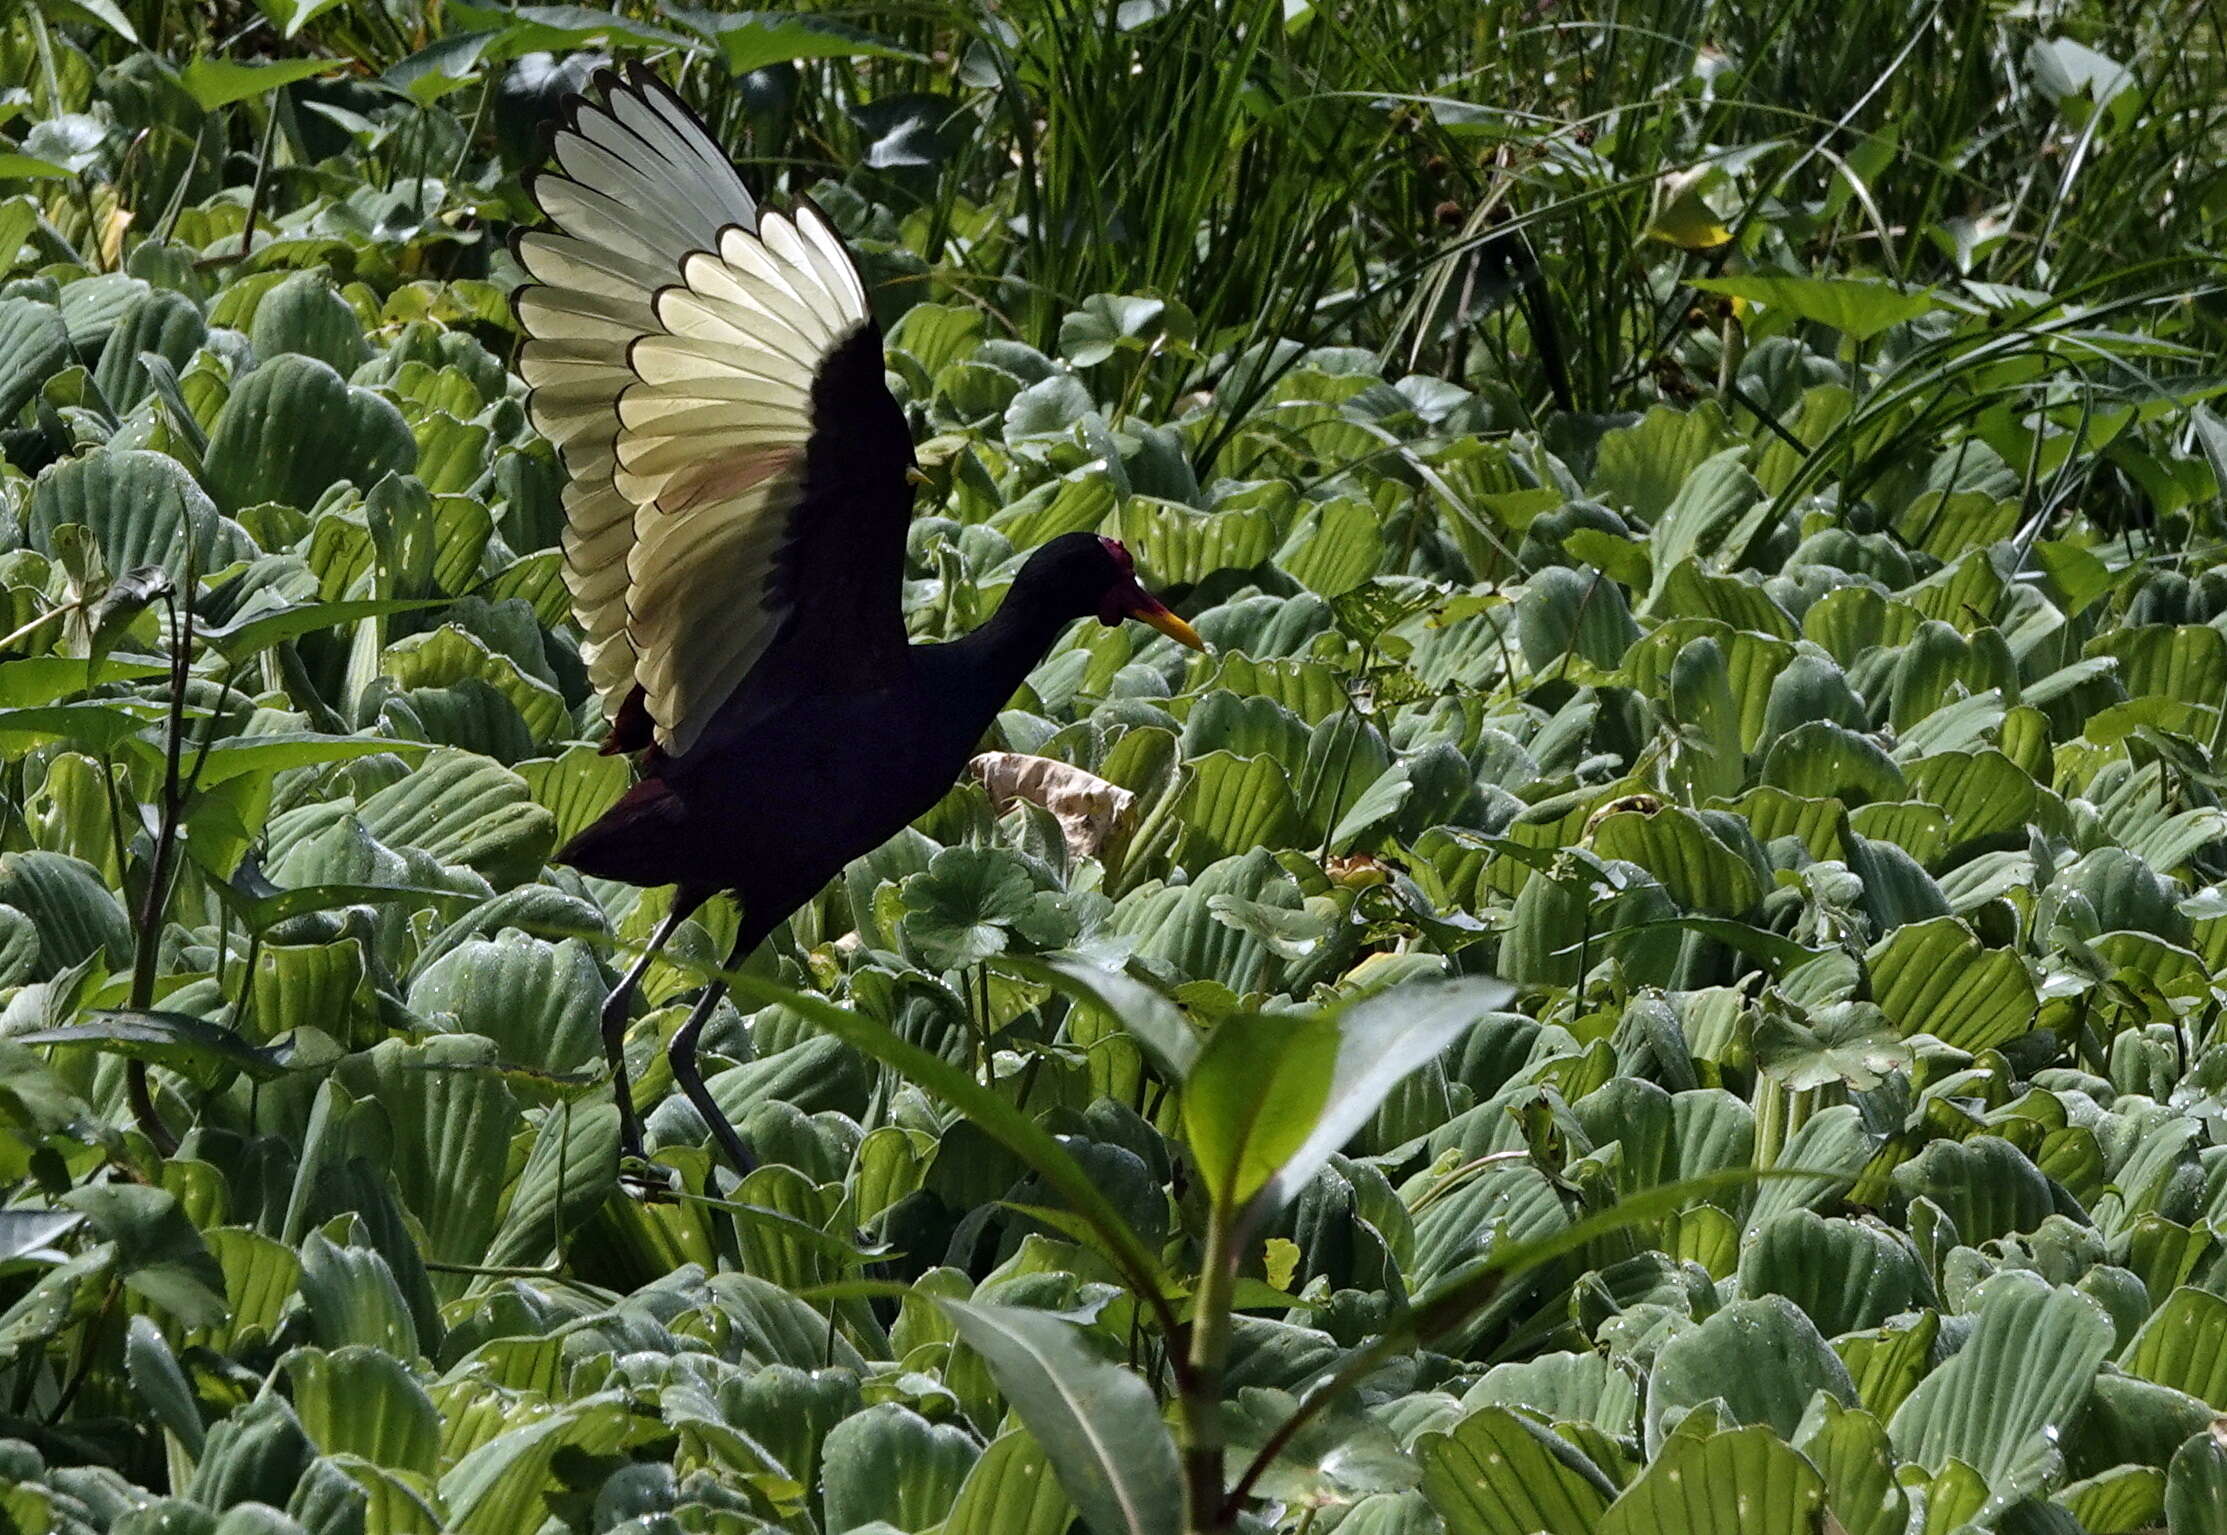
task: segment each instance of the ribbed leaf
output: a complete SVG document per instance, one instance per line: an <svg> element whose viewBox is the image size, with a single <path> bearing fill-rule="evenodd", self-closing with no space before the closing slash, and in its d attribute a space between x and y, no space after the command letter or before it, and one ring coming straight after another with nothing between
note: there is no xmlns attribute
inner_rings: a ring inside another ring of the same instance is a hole
<svg viewBox="0 0 2227 1535"><path fill-rule="evenodd" d="M2111 1348L2113 1328L2099 1306L2073 1290L2051 1286L2031 1273L2010 1271L1989 1280L1975 1293L1977 1324L1965 1346L1920 1383L1890 1419L1889 1432L1897 1453L1938 1473L1952 1458L1970 1463L1992 1489L2004 1490L2019 1467L2039 1450L2061 1440L2088 1395L2097 1368Z"/></svg>
<svg viewBox="0 0 2227 1535"><path fill-rule="evenodd" d="M17 413L68 355L69 339L61 314L52 306L21 297L0 298L0 424L12 423Z"/></svg>
<svg viewBox="0 0 2227 1535"><path fill-rule="evenodd" d="M1943 917L1902 926L1867 954L1874 1000L1903 1035L1927 1033L1959 1049L1976 1051L2007 1042L2033 1026L2038 1000L2032 981L2015 951L1985 949L1976 934L1957 918Z"/></svg>
<svg viewBox="0 0 2227 1535"><path fill-rule="evenodd" d="M210 434L207 483L220 508L231 512L267 500L307 510L327 488L345 479L366 489L390 471L407 472L415 460L417 450L399 410L371 391L347 385L331 367L310 357L290 353L262 364L231 392Z"/></svg>
<svg viewBox="0 0 2227 1535"><path fill-rule="evenodd" d="M375 794L358 807L364 826L381 841L424 850L442 861L474 869L502 888L534 874L554 842L555 818L533 801L523 781L495 763L458 752L436 752L415 772Z"/></svg>
<svg viewBox="0 0 2227 1535"><path fill-rule="evenodd" d="M103 449L52 468L41 475L33 489L27 522L31 545L51 554L54 531L67 523L87 527L112 573L156 564L176 575L184 571L189 543L205 552L216 525L216 507L177 459L152 451Z"/></svg>
<svg viewBox="0 0 2227 1535"><path fill-rule="evenodd" d="M488 1039L470 1035L433 1036L420 1044L393 1038L347 1063L342 1072L361 1097L376 1100L393 1127L390 1171L402 1204L423 1226L426 1257L462 1265L482 1261L495 1234L516 1107L508 1087L488 1069L499 1059Z"/></svg>
<svg viewBox="0 0 2227 1535"><path fill-rule="evenodd" d="M2227 1525L2227 1444L2215 1426L2187 1440L2171 1458L2164 1500L2164 1511L2170 1535L2204 1535Z"/></svg>
<svg viewBox="0 0 2227 1535"><path fill-rule="evenodd" d="M2174 1290L2162 1306L2150 1316L2119 1361L2130 1374L2198 1396L2220 1410L2227 1410L2227 1300L2209 1291L2186 1286Z"/></svg>
<svg viewBox="0 0 2227 1535"><path fill-rule="evenodd" d="M436 1472L440 1443L440 1415L423 1387L404 1364L389 1353L359 1344L331 1350L301 1349L286 1356L284 1367L295 1407L307 1435L326 1454L352 1453L377 1466L429 1476Z"/></svg>
<svg viewBox="0 0 2227 1535"><path fill-rule="evenodd" d="M899 1403L881 1403L844 1420L829 1434L824 1450L824 1526L830 1535L839 1535L879 1521L912 1535L929 1530L945 1518L980 1453L971 1436L957 1425L932 1424Z"/></svg>
<svg viewBox="0 0 2227 1535"><path fill-rule="evenodd" d="M1286 766L1270 756L1239 757L1217 750L1189 765L1187 783L1177 802L1176 812L1186 829L1186 862L1197 867L1256 848L1280 846L1290 841L1299 816Z"/></svg>
<svg viewBox="0 0 2227 1535"><path fill-rule="evenodd" d="M649 1423L632 1415L621 1401L607 1396L587 1398L492 1439L455 1463L439 1480L439 1493L449 1512L450 1527L463 1535L505 1535L540 1523L553 1462L563 1453L608 1457L651 1430Z"/></svg>
<svg viewBox="0 0 2227 1535"><path fill-rule="evenodd" d="M1192 586L1220 570L1247 570L1266 561L1279 544L1292 497L1286 488L1281 495L1257 499L1253 506L1202 511L1150 496L1132 496L1120 512L1121 534L1144 572L1157 582L1169 586Z"/></svg>
<svg viewBox="0 0 2227 1535"><path fill-rule="evenodd" d="M1008 1432L992 1441L967 1477L943 1527L943 1535L1061 1535L1076 1516L1076 1509L1063 1489L1043 1449L1028 1433Z"/></svg>
<svg viewBox="0 0 2227 1535"><path fill-rule="evenodd" d="M1174 1535L1183 1522L1175 1448L1146 1383L1086 1346L1071 1324L1037 1312L947 1300L940 1302L966 1343L982 1355L1001 1390L1050 1460L1066 1493L1094 1535ZM1038 1500L1031 1495L1024 1506L1035 1509Z"/></svg>
<svg viewBox="0 0 2227 1535"><path fill-rule="evenodd" d="M516 763L514 769L526 783L534 802L549 811L555 820L554 845L562 847L607 810L630 785L631 775L624 757L602 754L595 746L572 746L557 756Z"/></svg>
<svg viewBox="0 0 2227 1535"><path fill-rule="evenodd" d="M1423 1469L1422 1493L1445 1522L1447 1535L1595 1535L1617 1490L1604 1474L1572 1446L1527 1416L1503 1407L1486 1407L1467 1416L1447 1434L1425 1434L1416 1447Z"/></svg>
<svg viewBox="0 0 2227 1535"><path fill-rule="evenodd" d="M1903 1535L1907 1527L1908 1498L1895 1473L1895 1463L1883 1425L1870 1412L1847 1407L1827 1396L1818 1397L1792 1441L1819 1471L1825 1485L1827 1510L1848 1535Z"/></svg>
<svg viewBox="0 0 2227 1535"><path fill-rule="evenodd" d="M1909 1307L1928 1287L1912 1249L1881 1224L1822 1218L1806 1210L1784 1212L1758 1228L1739 1256L1739 1285L1745 1295L1782 1295L1801 1308L1827 1338L1878 1325Z"/></svg>
<svg viewBox="0 0 2227 1535"><path fill-rule="evenodd" d="M1672 1531L1714 1535L1806 1535L1815 1528L1825 1501L1824 1480L1807 1460L1763 1427L1750 1427L1697 1439L1677 1434L1599 1520L1598 1535L1658 1535Z"/></svg>
<svg viewBox="0 0 2227 1535"><path fill-rule="evenodd" d="M2167 1473L2158 1467L2125 1465L2064 1487L2051 1501L2071 1515L2080 1530L2096 1535L2132 1535L2154 1528L2164 1513Z"/></svg>
<svg viewBox="0 0 2227 1535"><path fill-rule="evenodd" d="M494 940L470 940L457 945L413 979L407 1000L420 1015L450 1014L459 1026L494 1040L502 1061L552 1073L572 1072L600 1059L599 1010L607 987L591 949L577 939L554 944L510 930Z"/></svg>
<svg viewBox="0 0 2227 1535"><path fill-rule="evenodd" d="M1636 863L1656 876L1682 908L1688 911L1726 917L1740 917L1754 905L1761 892L1752 868L1687 810L1666 806L1651 812L1625 811L1605 817L1593 828L1592 847L1601 857Z"/></svg>
<svg viewBox="0 0 2227 1535"><path fill-rule="evenodd" d="M1647 1443L1658 1450L1666 1433L1689 1411L1711 1401L1724 1402L1731 1425L1762 1424L1783 1439L1792 1437L1814 1393L1821 1391L1845 1405L1854 1405L1856 1392L1847 1370L1806 1315L1781 1296L1735 1301L1691 1329L1678 1333L1661 1348L1649 1377L1646 1413Z"/></svg>

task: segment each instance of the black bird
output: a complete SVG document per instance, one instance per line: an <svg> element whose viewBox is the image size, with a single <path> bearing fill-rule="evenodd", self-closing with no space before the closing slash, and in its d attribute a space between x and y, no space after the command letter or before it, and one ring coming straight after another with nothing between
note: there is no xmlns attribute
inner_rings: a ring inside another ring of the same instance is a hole
<svg viewBox="0 0 2227 1535"><path fill-rule="evenodd" d="M1026 560L993 618L957 642L913 646L904 630L901 588L915 464L907 423L885 384L881 335L853 260L823 215L807 202L786 215L759 207L699 117L639 65L567 100L530 194L553 228L520 235L514 252L533 280L515 293L532 422L559 447L566 469L566 572L589 674L612 724L605 751L643 752L640 781L557 857L590 876L677 889L668 917L605 1004L601 1027L622 1121L622 1155L642 1154L621 1048L633 992L650 959L685 918L718 891L731 892L742 910L730 970L841 870L931 807L957 777L993 718L1071 620L1136 618L1196 649L1198 635L1141 587L1120 543L1083 532L1052 539ZM724 988L714 981L669 1045L675 1078L738 1170L753 1160L705 1087L695 1059L700 1033Z"/></svg>

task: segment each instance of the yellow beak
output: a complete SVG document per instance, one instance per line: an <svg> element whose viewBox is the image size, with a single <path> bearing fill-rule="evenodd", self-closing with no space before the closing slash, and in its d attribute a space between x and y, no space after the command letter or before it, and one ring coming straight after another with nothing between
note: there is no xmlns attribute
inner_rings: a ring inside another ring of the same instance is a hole
<svg viewBox="0 0 2227 1535"><path fill-rule="evenodd" d="M1203 652L1208 648L1201 638L1189 624L1163 605L1154 602L1153 608L1133 610L1129 615L1170 637L1186 647Z"/></svg>

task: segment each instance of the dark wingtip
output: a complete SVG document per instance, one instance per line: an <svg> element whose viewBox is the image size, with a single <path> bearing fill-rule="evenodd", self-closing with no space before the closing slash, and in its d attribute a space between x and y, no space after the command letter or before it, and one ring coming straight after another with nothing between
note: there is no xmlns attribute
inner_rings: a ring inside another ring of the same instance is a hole
<svg viewBox="0 0 2227 1535"><path fill-rule="evenodd" d="M671 104L687 122L694 126L714 148L724 155L728 153L720 139L700 113L659 74L639 60L628 61L627 69L636 94L645 101L653 95Z"/></svg>
<svg viewBox="0 0 2227 1535"><path fill-rule="evenodd" d="M598 105L607 106L614 93L627 87L627 83L615 69L607 65L592 71L588 82L591 89L598 93L602 99ZM576 101L584 99L576 93L571 99Z"/></svg>
<svg viewBox="0 0 2227 1535"><path fill-rule="evenodd" d="M601 755L614 755L639 751L654 744L654 722L646 708L646 690L638 684L625 697L600 748Z"/></svg>
<svg viewBox="0 0 2227 1535"><path fill-rule="evenodd" d="M529 269L528 280L514 285L507 296L507 307L516 328L523 334L526 329L522 311L522 299L526 291L540 285L533 281ZM522 226L514 226L507 235L505 243L513 260L524 270L525 266L522 253L522 242L527 230Z"/></svg>

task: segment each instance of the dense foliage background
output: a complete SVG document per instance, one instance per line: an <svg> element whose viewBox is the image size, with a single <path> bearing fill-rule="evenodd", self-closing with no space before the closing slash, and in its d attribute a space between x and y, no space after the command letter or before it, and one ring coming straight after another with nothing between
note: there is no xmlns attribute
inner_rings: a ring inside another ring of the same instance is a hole
<svg viewBox="0 0 2227 1535"><path fill-rule="evenodd" d="M0 21L0 1531L742 1531L1168 1535L1180 1524L1380 1535L2227 1530L2227 991L2227 574L2223 538L2227 22L2218 6L1703 0L1635 5L1169 0L764 13L396 0L37 0ZM1111 841L1077 849L1047 813L963 786L779 933L713 1026L717 1090L768 1164L722 1198L659 1052L733 921L714 907L652 971L630 1049L670 1198L620 1185L595 1014L665 900L545 864L625 784L586 691L558 569L560 467L525 425L506 295L537 124L611 57L648 59L698 103L766 191L811 191L863 252L926 470L907 601L923 640L976 624L1029 548L1069 528L1116 531L1216 649L1198 658L1136 627L1078 626L1000 718L995 745L1079 766L1135 796Z"/></svg>

